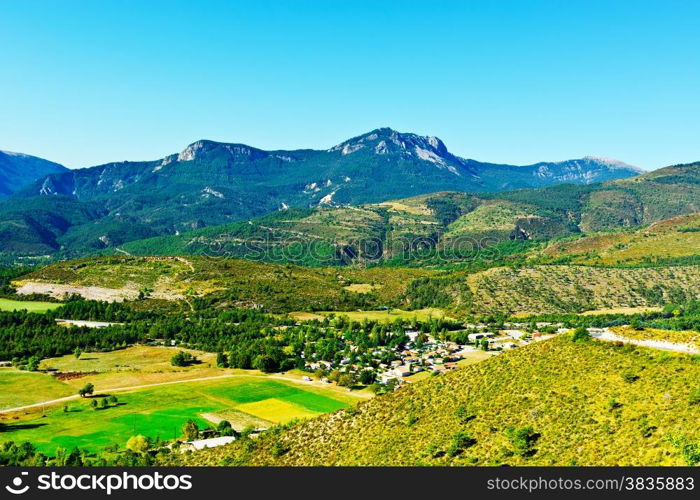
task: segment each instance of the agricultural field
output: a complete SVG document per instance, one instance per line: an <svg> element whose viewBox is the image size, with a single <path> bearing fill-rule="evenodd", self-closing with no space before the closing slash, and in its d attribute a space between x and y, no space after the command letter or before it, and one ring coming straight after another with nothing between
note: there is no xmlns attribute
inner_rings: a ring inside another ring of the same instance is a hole
<svg viewBox="0 0 700 500"><path fill-rule="evenodd" d="M89 398L73 400L46 408L43 413L34 412L24 416L13 415L2 420L7 426L2 439L18 441L29 440L45 453L53 453L57 447L78 447L97 452L111 443L122 445L133 435L141 434L152 438L177 439L184 421L191 418L203 428L218 421L219 413L230 418L233 411L243 414L240 422L253 422L267 426L300 418L310 417L347 407L355 398L326 392L314 387L308 387L285 380L242 375L229 378L187 382L113 393L118 397L119 405L104 409L94 410L89 405ZM109 391L97 391L105 396Z"/></svg>
<svg viewBox="0 0 700 500"><path fill-rule="evenodd" d="M0 298L0 311L13 311L26 310L29 312L41 313L58 308L62 304L53 302L29 301L20 301L2 298Z"/></svg>

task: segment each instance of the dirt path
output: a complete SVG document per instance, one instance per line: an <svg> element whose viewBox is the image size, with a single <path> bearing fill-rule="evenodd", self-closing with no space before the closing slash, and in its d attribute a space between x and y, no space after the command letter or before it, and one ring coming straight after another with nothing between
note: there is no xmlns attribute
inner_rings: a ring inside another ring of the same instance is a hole
<svg viewBox="0 0 700 500"><path fill-rule="evenodd" d="M241 377L253 377L268 378L286 381L302 385L309 385L317 387L324 387L325 385L320 382L314 381L306 381L280 375L271 375L267 376L261 375L236 374L222 375L179 380L164 382L131 386L99 389L98 394L104 393L121 392L175 384ZM0 414L9 413L45 406L49 406L82 398L77 394L69 396L40 402L13 408L0 409ZM359 393L354 394L361 398L370 398L371 394Z"/></svg>
<svg viewBox="0 0 700 500"><path fill-rule="evenodd" d="M689 343L675 343L670 341L649 339L650 340L632 339L618 335L606 328L597 329L591 328L589 330L592 337L599 340L615 342L620 342L637 345L650 348L692 354L700 354L700 349Z"/></svg>

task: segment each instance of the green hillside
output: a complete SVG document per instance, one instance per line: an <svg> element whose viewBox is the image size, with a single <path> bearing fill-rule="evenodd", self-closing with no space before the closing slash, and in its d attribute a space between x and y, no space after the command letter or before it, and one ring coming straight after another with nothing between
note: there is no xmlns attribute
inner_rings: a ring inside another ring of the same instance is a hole
<svg viewBox="0 0 700 500"><path fill-rule="evenodd" d="M239 223L205 228L178 235L130 242L121 249L139 255L189 253L228 256L311 265L342 265L360 260L396 265L419 265L490 259L482 257L484 248L509 242L529 243L645 226L668 218L700 211L700 163L667 168L632 178L585 186L565 185L492 193L470 194L455 192L443 192L355 207L319 207L312 209L284 211ZM522 247L516 253L530 249Z"/></svg>
<svg viewBox="0 0 700 500"><path fill-rule="evenodd" d="M698 443L700 433L696 424L699 412L696 393L700 379L700 362L687 355L675 355L641 348L621 347L592 340L577 342L563 336L524 347L439 377L433 377L361 404L355 409L342 411L272 431L259 438L185 456L181 460L188 465L483 465L685 465L694 459L687 443Z"/></svg>
<svg viewBox="0 0 700 500"><path fill-rule="evenodd" d="M187 257L139 257L113 256L56 263L16 279L13 284L22 293L48 294L57 298L76 293L90 299L109 300L140 299L140 307L148 308L154 299L232 307L261 308L270 312L371 310L386 307L405 309L439 308L459 314L496 314L581 312L622 307L648 307L696 299L700 285L700 266L605 267L572 265L529 265L492 268L477 272L432 270L396 267L350 268L316 268L197 256Z"/></svg>

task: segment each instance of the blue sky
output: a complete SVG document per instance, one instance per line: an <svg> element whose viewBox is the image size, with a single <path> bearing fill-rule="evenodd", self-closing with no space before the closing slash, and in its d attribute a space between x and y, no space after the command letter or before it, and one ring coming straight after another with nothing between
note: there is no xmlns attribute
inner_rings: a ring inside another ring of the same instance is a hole
<svg viewBox="0 0 700 500"><path fill-rule="evenodd" d="M327 148L343 140L381 126L441 137L453 153L478 160L519 164L578 157L589 154L614 157L647 169L700 159L700 2L690 0L430 1L193 1L142 1L0 0L0 149L30 153L77 168L111 161L153 159L178 151L199 138L244 143L263 148Z"/></svg>

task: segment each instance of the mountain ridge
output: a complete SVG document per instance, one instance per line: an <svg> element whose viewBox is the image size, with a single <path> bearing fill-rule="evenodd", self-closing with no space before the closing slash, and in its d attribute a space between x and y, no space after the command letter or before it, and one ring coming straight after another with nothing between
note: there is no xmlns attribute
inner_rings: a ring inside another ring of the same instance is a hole
<svg viewBox="0 0 700 500"><path fill-rule="evenodd" d="M48 174L63 172L69 170L62 165L29 154L0 150L0 197L4 197L9 196Z"/></svg>
<svg viewBox="0 0 700 500"><path fill-rule="evenodd" d="M344 141L326 150L264 150L237 143L225 143L203 139L193 142L180 151L156 160L113 162L82 169L67 170L41 178L0 204L0 251L21 253L23 248L48 253L71 251L88 243L94 250L156 235L178 234L199 228L249 219L289 208L361 205L449 190L478 193L546 186L563 182L583 184L638 175L636 170L615 164L615 168L595 160L571 160L527 166L498 165L463 159L451 153L439 138L399 132L389 128L380 128ZM84 215L88 212L96 217L86 221ZM81 214L76 219L64 214Z"/></svg>

